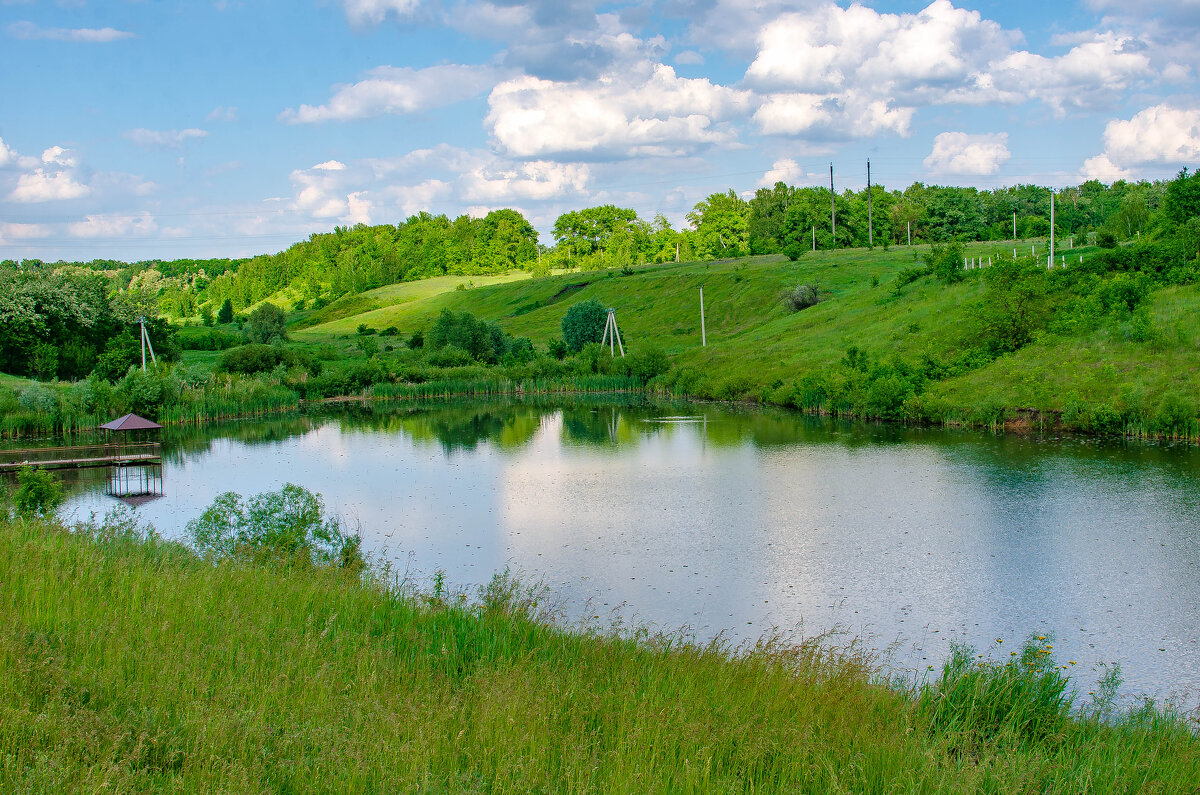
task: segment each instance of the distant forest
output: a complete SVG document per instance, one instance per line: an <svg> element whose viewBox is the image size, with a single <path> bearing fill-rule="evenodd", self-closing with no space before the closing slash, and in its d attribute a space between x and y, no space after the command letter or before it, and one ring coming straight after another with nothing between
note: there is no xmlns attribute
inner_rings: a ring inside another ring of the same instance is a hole
<svg viewBox="0 0 1200 795"><path fill-rule="evenodd" d="M792 187L781 182L746 199L731 191L709 195L687 214L688 227L675 230L662 214L646 221L631 209L607 205L566 212L554 222L554 246L540 246L536 231L518 210L500 209L480 218L419 213L395 225L358 225L315 234L281 252L240 259L186 259L129 263L106 260L46 263L38 260L0 261L0 372L77 379L100 367L106 372L119 373L139 349L128 325L138 316L161 318L151 324L151 335L169 358L174 354L164 319L200 318L209 325L222 309L239 313L271 296L287 310L321 307L339 297L395 283L445 275L495 274L517 269L547 274L552 268L619 268L636 264L725 258L782 252L794 259L816 246L819 250L868 246L868 192L847 190L834 196L836 231L830 226L831 194L825 187ZM1183 170L1173 180L1103 183L1093 180L1055 193L1055 226L1060 239L1109 249L1132 240L1131 255L1159 262L1193 262L1200 251L1200 175ZM902 191L871 186L870 207L875 246L923 242L1007 240L1020 239L1046 237L1050 230L1050 191L1034 184L988 190L915 183Z"/></svg>

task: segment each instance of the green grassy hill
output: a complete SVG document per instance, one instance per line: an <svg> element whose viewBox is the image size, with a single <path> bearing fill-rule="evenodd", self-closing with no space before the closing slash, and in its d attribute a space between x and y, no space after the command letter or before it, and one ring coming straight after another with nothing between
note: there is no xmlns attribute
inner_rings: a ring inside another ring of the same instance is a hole
<svg viewBox="0 0 1200 795"><path fill-rule="evenodd" d="M674 366L696 371L702 383L696 394L715 397L746 397L787 402L788 389L808 375L830 372L854 346L876 361L952 363L972 354L980 332L980 308L988 299L986 286L975 270L961 283L947 285L927 276L896 290L897 274L914 265L913 249L897 248L807 253L795 263L774 255L725 261L636 267L631 275L615 271L581 272L503 283L478 283L470 289L455 289L463 278L397 285L353 298L367 310L350 315L336 304L307 318L308 327L295 333L297 340L317 342L353 333L360 323L377 328L396 326L403 334L429 327L440 310L468 311L499 324L509 332L543 342L560 334L561 317L572 303L593 297L614 308L630 350L653 344L668 353ZM957 368L926 386L922 399L936 419L989 421L1001 416L1001 409L1097 415L1078 425L1098 424L1106 412L1136 410L1150 417L1167 401L1200 393L1200 315L1200 287L1186 286L1155 289L1147 300L1153 333L1148 341L1134 341L1127 318L1111 317L1082 334L1042 334L1022 350ZM810 309L791 313L780 299L785 290L804 283L818 284L823 301ZM1013 243L968 245L967 257L1012 257ZM703 287L708 347L701 347L699 290ZM1196 417L1195 399L1188 397L1181 411ZM1089 256L1093 250L1075 249L1068 257Z"/></svg>

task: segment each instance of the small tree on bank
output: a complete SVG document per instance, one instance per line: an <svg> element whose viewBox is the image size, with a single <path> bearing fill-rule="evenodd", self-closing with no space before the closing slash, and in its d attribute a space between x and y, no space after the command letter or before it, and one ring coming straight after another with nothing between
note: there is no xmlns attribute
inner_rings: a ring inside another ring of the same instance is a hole
<svg viewBox="0 0 1200 795"><path fill-rule="evenodd" d="M245 328L245 333L248 340L253 343L271 343L288 339L285 322L286 316L282 309L270 303L265 303L251 313Z"/></svg>
<svg viewBox="0 0 1200 795"><path fill-rule="evenodd" d="M598 343L602 340L607 319L607 312L597 299L593 298L572 305L564 316L561 324L563 341L571 352L577 352L590 342Z"/></svg>

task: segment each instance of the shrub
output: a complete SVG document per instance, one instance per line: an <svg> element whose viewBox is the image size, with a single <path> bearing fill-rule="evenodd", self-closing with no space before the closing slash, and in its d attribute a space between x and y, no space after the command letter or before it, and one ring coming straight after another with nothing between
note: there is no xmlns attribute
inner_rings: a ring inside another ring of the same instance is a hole
<svg viewBox="0 0 1200 795"><path fill-rule="evenodd" d="M569 352L567 344L562 338L552 338L546 342L547 355L559 360L563 360Z"/></svg>
<svg viewBox="0 0 1200 795"><path fill-rule="evenodd" d="M344 534L337 519L326 518L322 498L300 486L287 483L279 491L256 494L243 504L240 494L229 492L219 495L200 517L187 523L187 532L200 553L212 559L239 558L260 562L342 567L357 572L363 568L359 537Z"/></svg>
<svg viewBox="0 0 1200 795"><path fill-rule="evenodd" d="M256 344L248 344L225 352L218 362L216 369L223 372L236 373L246 375L270 371L281 365L288 367L302 367L315 375L320 375L321 364L315 357L276 345Z"/></svg>
<svg viewBox="0 0 1200 795"><path fill-rule="evenodd" d="M785 292L783 299L784 304L790 311L795 312L815 305L820 302L819 288L815 283L799 285Z"/></svg>
<svg viewBox="0 0 1200 795"><path fill-rule="evenodd" d="M217 364L217 369L224 372L236 373L248 375L272 370L280 364L284 362L288 355L288 350L278 346L262 344L251 344L235 348L223 354Z"/></svg>
<svg viewBox="0 0 1200 795"><path fill-rule="evenodd" d="M245 325L244 329L247 339L253 343L268 343L287 340L287 333L285 323L286 317L282 309L268 302L255 309L250 315Z"/></svg>
<svg viewBox="0 0 1200 795"><path fill-rule="evenodd" d="M63 503L64 496L61 484L50 472L38 468L24 467L18 472L18 487L13 498L13 503L18 515L27 518L37 517L42 518L49 516Z"/></svg>
<svg viewBox="0 0 1200 795"><path fill-rule="evenodd" d="M928 270L943 283L948 284L960 281L965 277L966 273L963 264L964 255L962 246L957 243L942 245L934 243L931 248L927 261Z"/></svg>
<svg viewBox="0 0 1200 795"><path fill-rule="evenodd" d="M413 350L419 349L424 346L424 332L421 330L416 330L411 336L407 342L408 347Z"/></svg>
<svg viewBox="0 0 1200 795"><path fill-rule="evenodd" d="M607 312L597 299L593 298L575 304L568 309L561 322L562 338L569 351L578 352L588 343L598 343L602 340L607 320Z"/></svg>
<svg viewBox="0 0 1200 795"><path fill-rule="evenodd" d="M791 261L798 261L807 249L804 245L797 241L793 241L784 247L783 250L784 255Z"/></svg>
<svg viewBox="0 0 1200 795"><path fill-rule="evenodd" d="M398 328L394 326L389 326L379 332L380 336L396 336L398 333Z"/></svg>
<svg viewBox="0 0 1200 795"><path fill-rule="evenodd" d="M472 359L489 364L494 364L503 358L508 352L511 338L495 323L480 320L468 312L453 312L443 309L425 341L428 346L436 350L448 346L457 348L468 353Z"/></svg>
<svg viewBox="0 0 1200 795"><path fill-rule="evenodd" d="M1116 236L1112 231L1105 229L1101 229L1096 232L1096 245L1103 249L1114 249L1117 245L1117 240Z"/></svg>
<svg viewBox="0 0 1200 795"><path fill-rule="evenodd" d="M435 349L428 357L429 363L437 367L445 368L463 366L473 363L473 358L470 353L454 345L448 345Z"/></svg>
<svg viewBox="0 0 1200 795"><path fill-rule="evenodd" d="M234 321L234 312L230 298L226 298L217 313L217 321L222 324L228 324Z"/></svg>
<svg viewBox="0 0 1200 795"><path fill-rule="evenodd" d="M644 384L654 378L667 372L670 368L670 364L666 355L660 348L653 346L648 346L643 350L632 354L627 358L629 373L632 377L636 378Z"/></svg>
<svg viewBox="0 0 1200 795"><path fill-rule="evenodd" d="M368 335L373 335L376 333L376 329L369 327L365 324L359 324L356 329L356 333L363 336Z"/></svg>

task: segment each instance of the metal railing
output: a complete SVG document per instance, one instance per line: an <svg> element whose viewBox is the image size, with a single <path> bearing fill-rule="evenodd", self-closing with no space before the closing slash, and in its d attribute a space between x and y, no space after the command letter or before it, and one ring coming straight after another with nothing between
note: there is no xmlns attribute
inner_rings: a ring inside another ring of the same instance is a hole
<svg viewBox="0 0 1200 795"><path fill-rule="evenodd" d="M162 447L160 442L117 443L104 444L0 450L0 469L13 469L25 465L63 467L97 465L109 463L116 464L130 462L150 461L162 458Z"/></svg>

